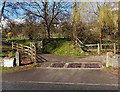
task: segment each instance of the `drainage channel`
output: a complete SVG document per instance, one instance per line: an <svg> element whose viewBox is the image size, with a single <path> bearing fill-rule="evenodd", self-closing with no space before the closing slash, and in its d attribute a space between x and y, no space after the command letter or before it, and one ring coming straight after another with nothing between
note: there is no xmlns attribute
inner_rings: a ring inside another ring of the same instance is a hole
<svg viewBox="0 0 120 92"><path fill-rule="evenodd" d="M51 62L47 63L44 63L38 66L37 67L37 68L48 69L102 69L102 67L103 67L101 63L95 62L87 63L89 62L66 62L68 63L64 62Z"/></svg>

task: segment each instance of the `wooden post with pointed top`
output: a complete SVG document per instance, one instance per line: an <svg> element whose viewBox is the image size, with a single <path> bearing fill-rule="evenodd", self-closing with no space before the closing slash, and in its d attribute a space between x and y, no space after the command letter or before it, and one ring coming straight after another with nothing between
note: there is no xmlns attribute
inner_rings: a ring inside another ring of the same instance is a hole
<svg viewBox="0 0 120 92"><path fill-rule="evenodd" d="M14 44L12 40L12 49L15 47L13 46Z"/></svg>
<svg viewBox="0 0 120 92"><path fill-rule="evenodd" d="M116 54L116 43L114 43L114 54Z"/></svg>
<svg viewBox="0 0 120 92"><path fill-rule="evenodd" d="M98 54L100 54L100 44L98 42Z"/></svg>

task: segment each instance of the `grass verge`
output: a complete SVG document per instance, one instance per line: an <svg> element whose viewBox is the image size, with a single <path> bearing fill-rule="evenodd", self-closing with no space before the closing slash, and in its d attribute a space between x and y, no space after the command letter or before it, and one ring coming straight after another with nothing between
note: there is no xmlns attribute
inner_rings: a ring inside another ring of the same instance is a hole
<svg viewBox="0 0 120 92"><path fill-rule="evenodd" d="M120 77L119 70L120 72L120 66L119 68L115 68L110 66L108 67L106 67L102 70L109 73L115 76Z"/></svg>
<svg viewBox="0 0 120 92"><path fill-rule="evenodd" d="M1 69L3 74L8 73L16 72L21 71L32 69L38 65L38 63L33 63L33 64L21 66L11 67L0 67L0 71Z"/></svg>

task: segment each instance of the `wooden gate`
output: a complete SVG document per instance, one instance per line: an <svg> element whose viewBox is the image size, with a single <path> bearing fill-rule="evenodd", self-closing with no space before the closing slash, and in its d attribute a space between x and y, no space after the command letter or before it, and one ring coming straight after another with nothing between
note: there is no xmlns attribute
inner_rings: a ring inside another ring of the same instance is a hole
<svg viewBox="0 0 120 92"><path fill-rule="evenodd" d="M14 49L22 53L22 55L24 54L31 58L32 62L35 62L36 64L36 50L35 43L31 42L30 45L31 46L27 46L20 44L12 42L12 49ZM21 57L22 57L23 56L21 56Z"/></svg>

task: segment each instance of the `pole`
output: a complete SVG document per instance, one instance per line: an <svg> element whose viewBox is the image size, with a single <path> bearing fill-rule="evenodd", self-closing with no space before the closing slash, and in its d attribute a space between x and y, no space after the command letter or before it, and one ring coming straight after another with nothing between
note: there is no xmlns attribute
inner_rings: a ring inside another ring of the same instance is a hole
<svg viewBox="0 0 120 92"><path fill-rule="evenodd" d="M98 54L100 54L100 44L98 42Z"/></svg>
<svg viewBox="0 0 120 92"><path fill-rule="evenodd" d="M18 50L18 43L16 43L17 47L17 52Z"/></svg>
<svg viewBox="0 0 120 92"><path fill-rule="evenodd" d="M116 43L114 43L114 54L116 54Z"/></svg>
<svg viewBox="0 0 120 92"><path fill-rule="evenodd" d="M12 40L12 48L13 50L13 45L14 45Z"/></svg>

